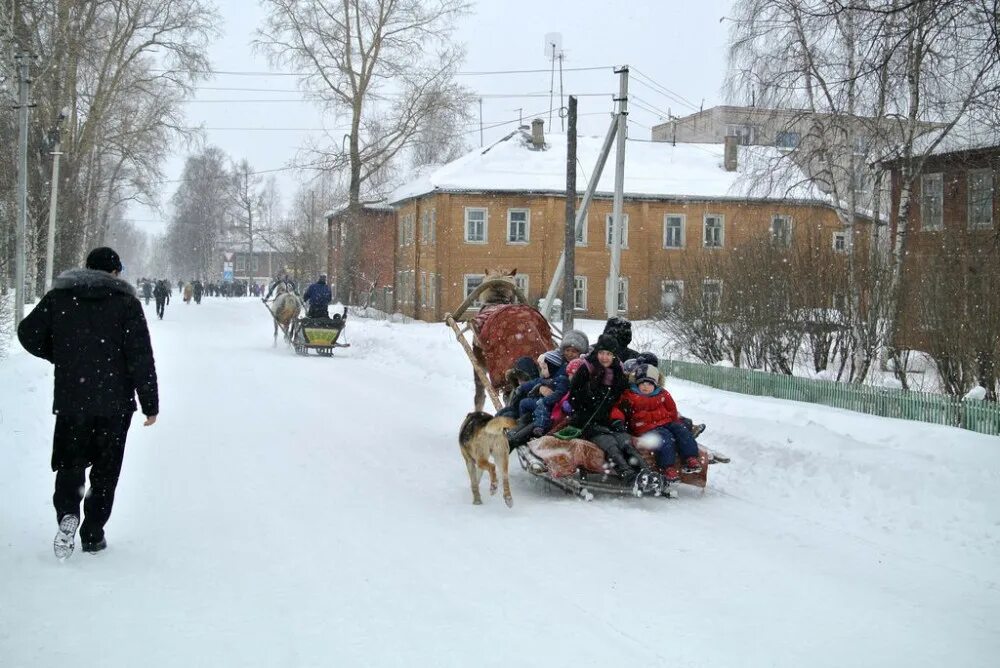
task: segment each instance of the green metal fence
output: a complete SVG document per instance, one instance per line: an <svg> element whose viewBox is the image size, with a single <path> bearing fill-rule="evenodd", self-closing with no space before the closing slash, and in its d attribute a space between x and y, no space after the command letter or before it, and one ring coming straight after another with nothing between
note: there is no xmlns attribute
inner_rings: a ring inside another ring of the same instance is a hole
<svg viewBox="0 0 1000 668"><path fill-rule="evenodd" d="M759 396L765 396L831 406L884 417L891 417L954 426L989 435L1000 435L1000 404L969 399L962 400L944 395L809 379L738 368L712 366L666 359L664 369L669 375L724 390Z"/></svg>

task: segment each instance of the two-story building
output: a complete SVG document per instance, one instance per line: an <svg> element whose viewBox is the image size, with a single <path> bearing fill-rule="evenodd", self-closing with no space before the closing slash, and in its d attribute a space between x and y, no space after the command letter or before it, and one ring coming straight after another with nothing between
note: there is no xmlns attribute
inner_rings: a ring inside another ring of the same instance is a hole
<svg viewBox="0 0 1000 668"><path fill-rule="evenodd" d="M393 208L385 203L364 204L357 219L359 252L357 263L355 290L357 294L350 295L342 294L340 277L345 261L345 245L347 240L348 210L346 206L329 211L325 214L328 237L327 242L328 254L327 263L331 282L338 291L336 298L346 303L370 305L383 310L394 310L393 294L396 258L397 215Z"/></svg>
<svg viewBox="0 0 1000 668"><path fill-rule="evenodd" d="M1000 237L997 222L1000 211L1000 199L997 195L1000 166L1000 145L943 151L928 156L914 181L909 200L903 269L901 345L925 350L937 315L942 315L967 328L988 329L993 340L1000 336ZM893 191L892 228L895 232L902 184L899 164L891 162ZM937 294L937 287L944 287L943 294Z"/></svg>
<svg viewBox="0 0 1000 668"><path fill-rule="evenodd" d="M521 129L490 146L476 150L397 189L389 199L397 212L395 284L396 310L423 320L439 320L465 298L491 267L516 268L518 284L534 304L545 295L564 246L566 136L537 137ZM724 160L724 145L628 141L626 152L620 279L617 288L617 311L631 318L647 318L659 312L667 296L678 289L677 279L706 256L725 253L755 237L768 234L786 244L800 243L807 238L846 248L845 232L827 197L801 175L784 181L759 168L773 148L745 147L738 154L732 141L730 160ZM611 159L601 178L577 241L573 307L579 317L599 318L607 312L606 285L609 273L614 167ZM577 181L581 196L600 151L601 137L578 137ZM717 281L705 289L725 290Z"/></svg>

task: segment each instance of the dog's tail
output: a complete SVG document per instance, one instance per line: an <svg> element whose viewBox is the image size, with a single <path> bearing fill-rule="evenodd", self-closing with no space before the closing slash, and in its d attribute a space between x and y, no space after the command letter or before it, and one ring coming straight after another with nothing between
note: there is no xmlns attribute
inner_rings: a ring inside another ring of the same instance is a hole
<svg viewBox="0 0 1000 668"><path fill-rule="evenodd" d="M475 411L467 414L461 426L459 436L459 444L464 445L470 442L478 432L492 420L493 416L488 413L481 411Z"/></svg>

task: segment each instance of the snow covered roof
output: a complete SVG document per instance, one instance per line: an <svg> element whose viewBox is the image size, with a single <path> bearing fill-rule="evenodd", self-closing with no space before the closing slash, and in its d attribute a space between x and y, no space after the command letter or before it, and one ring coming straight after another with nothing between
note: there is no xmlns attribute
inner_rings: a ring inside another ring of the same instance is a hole
<svg viewBox="0 0 1000 668"><path fill-rule="evenodd" d="M361 207L362 210L385 211L392 211L395 209L385 200L377 202L363 203ZM329 210L324 213L324 218L328 219L341 213L347 210L349 206L348 204L344 204L336 208Z"/></svg>
<svg viewBox="0 0 1000 668"><path fill-rule="evenodd" d="M654 199L704 199L715 200L738 199L794 200L829 203L829 198L810 182L804 173L786 169L780 178L776 177L773 162L782 155L777 148L757 146L739 146L737 172L727 172L723 166L723 144L680 144L627 140L624 190L626 197ZM387 200L396 206L407 200L434 192L522 192L560 194L565 193L566 135L546 134L544 150L533 148L529 134L517 131L485 149L477 149L447 164L428 170L395 190ZM581 136L578 140L577 190L582 195L599 156L603 137ZM614 189L614 146L597 187L597 195L611 196Z"/></svg>

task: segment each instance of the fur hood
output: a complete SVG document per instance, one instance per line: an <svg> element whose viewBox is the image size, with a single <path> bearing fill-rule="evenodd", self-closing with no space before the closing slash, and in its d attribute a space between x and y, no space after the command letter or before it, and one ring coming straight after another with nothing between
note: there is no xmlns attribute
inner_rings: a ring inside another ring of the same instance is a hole
<svg viewBox="0 0 1000 668"><path fill-rule="evenodd" d="M53 290L69 290L81 297L98 299L111 296L115 293L122 293L134 297L136 296L136 290L130 283L107 272L83 268L77 268L62 272L53 282Z"/></svg>

